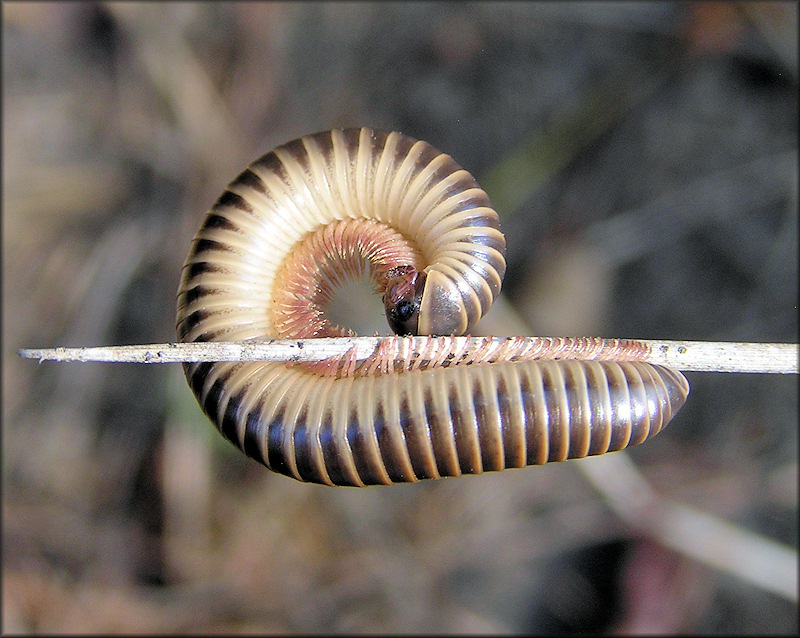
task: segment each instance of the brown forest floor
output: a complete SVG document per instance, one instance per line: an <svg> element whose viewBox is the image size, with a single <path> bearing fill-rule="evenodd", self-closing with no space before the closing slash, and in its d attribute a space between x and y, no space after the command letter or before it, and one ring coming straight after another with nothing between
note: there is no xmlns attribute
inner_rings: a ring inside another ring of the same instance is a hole
<svg viewBox="0 0 800 638"><path fill-rule="evenodd" d="M305 485L275 474L238 454L203 417L177 366L41 364L17 358L17 348L174 341L174 296L187 247L206 209L242 167L276 145L310 132L347 125L394 129L433 143L471 171L493 199L507 233L509 269L501 302L481 327L484 334L592 335L667 339L797 341L797 183L798 56L796 3L425 3L220 3L4 3L3 10L3 633L291 632L786 633L798 631L798 603L755 584L747 575L771 574L763 552L774 540L796 555L798 530L797 376L688 374L693 394L666 432L627 454L634 480L618 485L620 501L606 499L579 461L481 476L361 490ZM703 536L700 513L669 547L624 519L617 504L635 495L639 480L647 480L659 502L678 502L748 533L745 550L715 569L692 558L690 546L722 542Z"/></svg>

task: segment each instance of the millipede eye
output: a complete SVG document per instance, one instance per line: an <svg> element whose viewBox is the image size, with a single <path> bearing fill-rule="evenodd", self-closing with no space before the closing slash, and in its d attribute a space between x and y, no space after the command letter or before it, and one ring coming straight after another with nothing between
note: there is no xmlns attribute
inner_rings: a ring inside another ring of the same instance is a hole
<svg viewBox="0 0 800 638"><path fill-rule="evenodd" d="M419 301L416 297L411 300L404 299L395 304L386 307L386 315L388 323L395 334L402 335L416 335L418 331Z"/></svg>
<svg viewBox="0 0 800 638"><path fill-rule="evenodd" d="M395 313L396 317L399 321L404 322L408 321L412 316L415 310L414 306L415 305L408 301L403 301L395 308Z"/></svg>
<svg viewBox="0 0 800 638"><path fill-rule="evenodd" d="M422 295L424 290L425 274L409 266L401 266L392 271L384 293L384 303L387 320L394 333L400 335L418 335L419 311Z"/></svg>

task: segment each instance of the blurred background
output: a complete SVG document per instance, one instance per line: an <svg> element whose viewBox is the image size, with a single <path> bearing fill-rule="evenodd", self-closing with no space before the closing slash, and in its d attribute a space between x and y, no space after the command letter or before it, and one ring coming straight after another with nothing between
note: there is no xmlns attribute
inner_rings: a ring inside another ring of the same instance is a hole
<svg viewBox="0 0 800 638"><path fill-rule="evenodd" d="M302 134L343 126L372 126L427 140L473 173L499 211L509 245L504 295L476 333L797 342L797 150L798 86L797 3L763 3L27 3L3 2L3 16L3 578L3 633L291 632L560 633L791 633L797 631L798 377L690 372L691 398L666 431L637 449L596 459L401 486L354 489L306 485L268 471L226 443L200 411L179 366L43 363L19 359L17 348L174 342L175 295L185 254L205 212L230 180L256 157ZM672 503L684 508L683 526L661 524ZM722 557L712 566L702 556L715 548Z"/></svg>

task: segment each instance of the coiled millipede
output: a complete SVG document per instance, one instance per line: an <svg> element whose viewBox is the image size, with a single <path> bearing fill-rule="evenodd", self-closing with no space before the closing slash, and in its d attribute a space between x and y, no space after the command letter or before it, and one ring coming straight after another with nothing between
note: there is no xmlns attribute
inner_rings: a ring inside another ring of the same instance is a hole
<svg viewBox="0 0 800 638"><path fill-rule="evenodd" d="M395 332L434 335L464 334L488 310L499 291L505 270L505 241L488 198L469 173L427 143L398 134L362 128L321 132L284 144L254 162L232 182L210 210L190 247L178 293L177 334L182 342L342 336L349 333L326 319L325 308L336 285L367 273L384 300L387 318ZM332 485L364 486L479 473L595 455L635 445L660 431L683 404L690 388L682 374L670 368L633 361L527 361L511 346L503 353L480 351L468 355L447 351L447 340L430 339L430 355L397 357L383 352L358 365L344 357L320 365L228 362L184 364L186 377L204 411L227 439L248 455L273 470L301 480Z"/></svg>

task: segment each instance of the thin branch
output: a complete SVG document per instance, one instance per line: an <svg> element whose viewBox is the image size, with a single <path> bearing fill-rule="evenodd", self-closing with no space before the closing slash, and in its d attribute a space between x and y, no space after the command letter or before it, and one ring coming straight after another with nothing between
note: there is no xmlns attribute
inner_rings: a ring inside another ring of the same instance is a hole
<svg viewBox="0 0 800 638"><path fill-rule="evenodd" d="M46 361L156 363L239 361L282 362L315 362L348 354L359 360L367 359L389 344L404 351L418 354L429 351L431 340L442 339L459 349L480 349L490 345L498 350L510 342L510 338L458 337L339 337L333 338L231 342L175 343L77 348L27 349L18 351L21 357ZM632 359L668 366L684 371L798 374L798 345L789 343L760 343L640 340L647 347ZM513 338L515 344L530 345L538 354L525 358L548 359L560 358L608 360L620 360L619 348L597 352L597 348L588 355L575 348L568 352L557 349L549 353L540 346L545 337ZM598 340L604 343L623 343L618 340Z"/></svg>
<svg viewBox="0 0 800 638"><path fill-rule="evenodd" d="M631 460L630 455L623 451L584 459L576 465L605 497L613 510L633 527L649 533L667 547L794 602L798 601L798 582L797 577L798 559L797 550L759 534L748 531L710 513L701 511L657 493Z"/></svg>

